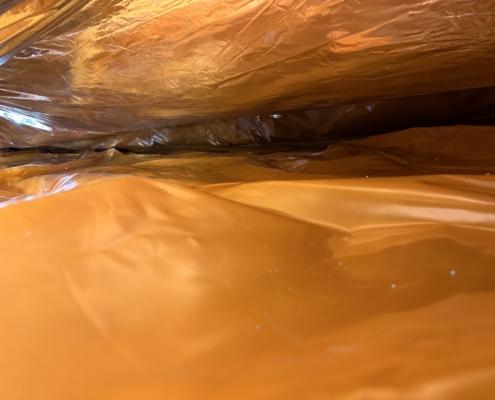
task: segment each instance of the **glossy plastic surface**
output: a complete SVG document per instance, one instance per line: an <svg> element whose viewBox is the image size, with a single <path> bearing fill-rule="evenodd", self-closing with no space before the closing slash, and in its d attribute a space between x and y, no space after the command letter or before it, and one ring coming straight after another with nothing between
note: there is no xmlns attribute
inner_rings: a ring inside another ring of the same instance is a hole
<svg viewBox="0 0 495 400"><path fill-rule="evenodd" d="M0 5L0 147L16 147L71 144L95 148L95 138L101 141L100 147L110 147L122 142L145 147L155 143L190 141L217 144L245 142L270 137L271 132L254 117L294 109L345 106L329 113L333 116L348 112L348 105L355 104L358 120L365 110L373 110L373 101L473 88L495 86L495 0L367 0L245 0L18 0ZM242 118L231 121L210 123L204 119ZM199 126L176 128L190 122L200 122Z"/></svg>
<svg viewBox="0 0 495 400"><path fill-rule="evenodd" d="M323 152L278 152L181 153L170 156L122 154L114 150L77 155L30 153L13 153L0 156L0 206L0 326L0 392L5 399L157 400L166 399L402 399L487 399L495 397L495 130L491 127L449 127L433 129L417 129L332 145Z"/></svg>

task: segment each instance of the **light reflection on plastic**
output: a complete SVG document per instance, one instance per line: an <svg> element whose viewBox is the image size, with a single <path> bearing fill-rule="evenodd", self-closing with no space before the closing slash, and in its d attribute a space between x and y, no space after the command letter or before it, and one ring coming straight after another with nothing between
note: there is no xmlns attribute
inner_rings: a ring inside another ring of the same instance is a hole
<svg viewBox="0 0 495 400"><path fill-rule="evenodd" d="M70 175L64 176L60 178L60 179L53 189L52 189L51 193L58 193L71 190L77 186L77 181L73 178L78 174L72 174Z"/></svg>
<svg viewBox="0 0 495 400"><path fill-rule="evenodd" d="M0 209L5 207L11 204L17 203L21 201L32 201L45 196L63 192L72 190L78 186L75 178L77 174L72 174L70 175L61 177L58 183L50 190L40 191L40 193L32 195L22 195L15 197L2 201L0 199Z"/></svg>
<svg viewBox="0 0 495 400"><path fill-rule="evenodd" d="M21 196L13 198L0 202L0 208L3 208L9 205L17 202L22 200L23 201L31 201L37 198L33 195L27 195L25 196Z"/></svg>
<svg viewBox="0 0 495 400"><path fill-rule="evenodd" d="M44 124L37 119L14 111L6 111L0 109L0 116L6 119L21 125L25 125L46 131L52 131L51 127Z"/></svg>

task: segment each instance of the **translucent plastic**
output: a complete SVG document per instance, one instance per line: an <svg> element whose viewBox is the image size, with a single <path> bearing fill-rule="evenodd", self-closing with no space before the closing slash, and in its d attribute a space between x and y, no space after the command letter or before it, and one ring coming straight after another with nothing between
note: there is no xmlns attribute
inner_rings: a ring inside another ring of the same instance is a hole
<svg viewBox="0 0 495 400"><path fill-rule="evenodd" d="M495 399L495 128L487 124L495 122L495 0L9 0L0 2L0 396L7 400L462 400ZM343 139L432 124L444 127L414 129L349 141ZM208 151L180 152L183 147L250 145ZM323 139L330 145L321 151L301 149ZM81 152L56 154L53 147L77 150ZM128 150L164 152L168 154L135 154ZM476 122L487 126L447 125Z"/></svg>
<svg viewBox="0 0 495 400"><path fill-rule="evenodd" d="M0 309L0 391L5 399L147 399L398 399L487 399L495 397L495 171L495 128L460 127L412 130L334 145L322 152L249 153L241 150L223 154L183 153L168 156L121 154L114 150L80 155L17 153L2 156L0 226Z"/></svg>
<svg viewBox="0 0 495 400"><path fill-rule="evenodd" d="M0 147L14 147L67 144L96 147L95 142L81 140L100 138L104 148L135 138L138 146L175 141L184 136L206 143L221 144L232 140L232 121L209 128L215 133L204 135L205 127L169 131L170 127L210 119L277 113L292 109L338 106L406 96L481 87L495 86L495 27L495 0L406 0L328 0L222 1L200 0L22 0L5 2L0 19L0 59L3 63L0 73ZM251 120L248 134L243 133L241 142L254 141L267 136L265 128Z"/></svg>

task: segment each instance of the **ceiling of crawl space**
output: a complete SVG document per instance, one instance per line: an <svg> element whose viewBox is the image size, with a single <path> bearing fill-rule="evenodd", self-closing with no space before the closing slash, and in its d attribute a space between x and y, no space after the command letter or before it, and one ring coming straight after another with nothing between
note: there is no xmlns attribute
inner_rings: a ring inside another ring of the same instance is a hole
<svg viewBox="0 0 495 400"><path fill-rule="evenodd" d="M494 2L490 0L391 1L327 0L226 1L82 0L21 0L4 2L0 22L0 147L13 148L50 146L65 148L140 148L157 144L167 146L229 145L300 139L304 140L358 136L417 126L485 122L493 107L495 25Z"/></svg>

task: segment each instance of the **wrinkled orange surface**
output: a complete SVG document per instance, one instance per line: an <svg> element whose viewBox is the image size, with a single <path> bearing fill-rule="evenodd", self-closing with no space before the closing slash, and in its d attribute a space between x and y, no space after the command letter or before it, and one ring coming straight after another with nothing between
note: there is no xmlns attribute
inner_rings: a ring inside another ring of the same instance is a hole
<svg viewBox="0 0 495 400"><path fill-rule="evenodd" d="M381 114L396 120L395 109L407 122L412 115L432 109L438 112L437 125L443 114L437 96L418 107L417 100L406 100L413 95L438 96L446 92L495 87L495 0L132 0L0 0L0 147L60 146L74 148L109 148L117 145L147 147L154 143L168 144L198 142L214 144L251 142L295 134L274 128L271 113L305 129L296 136L306 138L303 131L334 136L336 124L346 127L345 134L363 134L359 121L369 115L379 117L372 130L380 131ZM326 112L316 111L305 115L300 109L317 109L331 107ZM467 99L465 109L458 114L466 116L473 107ZM455 101L447 99L447 104L454 107ZM422 125L417 119L413 126Z"/></svg>
<svg viewBox="0 0 495 400"><path fill-rule="evenodd" d="M19 153L1 155L0 267L0 392L3 399L143 399L487 399L495 396L495 177L495 128L460 127L414 130L333 145L319 153L302 152L264 153L239 150L224 154L124 155L113 151L75 155Z"/></svg>

